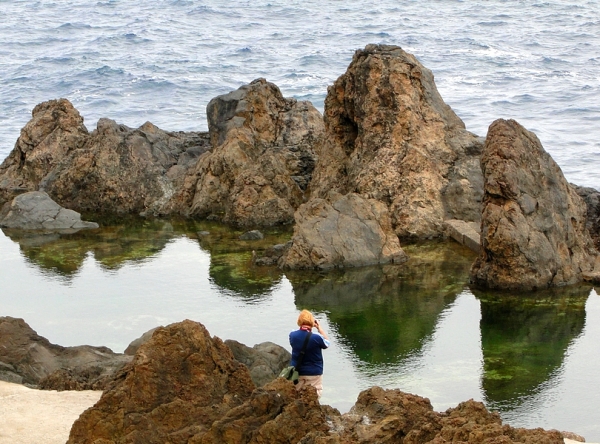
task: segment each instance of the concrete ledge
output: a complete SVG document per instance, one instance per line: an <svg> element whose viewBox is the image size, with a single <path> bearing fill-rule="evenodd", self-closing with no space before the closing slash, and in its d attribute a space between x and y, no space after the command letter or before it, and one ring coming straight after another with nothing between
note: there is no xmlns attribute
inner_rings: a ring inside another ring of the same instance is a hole
<svg viewBox="0 0 600 444"><path fill-rule="evenodd" d="M461 220L446 220L444 223L444 229L447 236L450 237L459 243L478 253L480 250L480 225L476 222L468 222Z"/></svg>

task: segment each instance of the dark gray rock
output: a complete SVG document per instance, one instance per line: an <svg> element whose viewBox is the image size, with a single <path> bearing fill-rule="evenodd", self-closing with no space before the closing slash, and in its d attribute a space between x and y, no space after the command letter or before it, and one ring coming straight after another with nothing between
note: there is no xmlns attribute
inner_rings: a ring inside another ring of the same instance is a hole
<svg viewBox="0 0 600 444"><path fill-rule="evenodd" d="M129 361L131 357L112 352L109 348L88 346L64 347L50 343L47 339L40 336L22 319L9 317L0 317L0 375L0 379L12 382L19 382L32 387L42 386L48 389L85 389L90 388L101 389L103 384L107 382L114 373Z"/></svg>
<svg viewBox="0 0 600 444"><path fill-rule="evenodd" d="M588 187L583 187L571 184L577 193L585 202L587 206L587 219L586 226L597 250L600 250L600 193L598 190Z"/></svg>
<svg viewBox="0 0 600 444"><path fill-rule="evenodd" d="M291 356L290 352L278 345L271 342L266 342L255 345L251 348L235 340L226 340L225 343L231 350L236 360L246 365L250 371L251 378L258 388L273 380L277 377L283 368L290 364Z"/></svg>
<svg viewBox="0 0 600 444"><path fill-rule="evenodd" d="M240 241L241 240L260 240L264 238L264 237L263 233L258 230L252 230L247 232L246 232L239 236Z"/></svg>
<svg viewBox="0 0 600 444"><path fill-rule="evenodd" d="M89 229L94 229L99 227L98 223L82 221L79 213L62 207L52 200L47 193L40 191L33 191L16 196L13 200L11 204L5 206L0 216L0 227L5 228L13 228L27 230L44 230L55 231Z"/></svg>
<svg viewBox="0 0 600 444"><path fill-rule="evenodd" d="M341 268L388 263L402 263L408 258L402 249L397 235L393 231L387 206L382 202L372 199L366 199L357 194L350 193L344 196L331 193L329 200L315 198L302 205L295 214L296 223L292 240L292 244L281 259L279 266L288 269L318 269Z"/></svg>
<svg viewBox="0 0 600 444"><path fill-rule="evenodd" d="M471 269L471 280L476 285L489 288L531 290L577 283L593 270L596 254L586 226L586 205L565 179L559 167L544 149L537 137L513 120L498 119L490 126L481 160L484 177L484 193L482 219L481 252Z"/></svg>
<svg viewBox="0 0 600 444"><path fill-rule="evenodd" d="M146 332L140 337L131 342L128 346L124 351L124 354L130 356L134 356L137 351L141 345L147 342L152 336L155 330L160 327L156 327Z"/></svg>

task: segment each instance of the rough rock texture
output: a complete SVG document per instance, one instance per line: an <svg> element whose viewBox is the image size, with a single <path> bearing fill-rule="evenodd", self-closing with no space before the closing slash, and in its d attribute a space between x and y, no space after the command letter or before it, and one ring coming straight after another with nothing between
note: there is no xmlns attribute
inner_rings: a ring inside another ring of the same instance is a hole
<svg viewBox="0 0 600 444"><path fill-rule="evenodd" d="M595 249L600 250L600 192L592 188L579 186L571 184L577 193L585 202L587 206L587 221L586 226L594 243Z"/></svg>
<svg viewBox="0 0 600 444"><path fill-rule="evenodd" d="M260 387L275 379L279 374L289 363L291 359L291 353L284 348L271 342L265 342L249 347L235 340L226 340L225 343L231 350L236 360L244 364L249 368L252 379L256 386Z"/></svg>
<svg viewBox="0 0 600 444"><path fill-rule="evenodd" d="M157 329L150 340L139 347L133 360L115 378L112 387L108 388L95 406L82 414L72 427L68 443L77 444L106 442L123 443L187 443L191 437L205 431L217 420L249 398L255 388L247 367L235 360L231 351L219 338L211 338L208 332L201 324L188 320Z"/></svg>
<svg viewBox="0 0 600 444"><path fill-rule="evenodd" d="M464 124L439 95L431 72L399 47L383 45L369 45L364 49L356 52L348 69L328 90L324 117L326 133L322 144L315 148L319 157L310 187L313 197L325 198L331 189L342 194L353 192L385 203L389 208L395 232L401 237L425 237L442 236L444 219L458 219L468 221L479 221L483 184L479 158L482 147L481 139L465 130Z"/></svg>
<svg viewBox="0 0 600 444"><path fill-rule="evenodd" d="M72 444L133 443L211 444L216 443L298 443L307 444L378 443L435 444L447 442L482 444L510 443L535 444L562 444L562 435L556 431L516 429L502 423L497 413L489 413L482 404L471 400L443 413L434 412L428 399L394 390L386 390L376 387L363 391L349 413L342 415L335 409L319 404L313 387L298 392L290 381L278 378L262 387L254 389L247 368L233 359L230 349L218 338L211 338L202 325L191 321L183 322L157 329L151 339L140 347L133 361L117 377L95 406L85 411L73 425L68 442Z"/></svg>
<svg viewBox="0 0 600 444"><path fill-rule="evenodd" d="M8 317L0 317L0 379L10 382L22 383L29 386L60 390L67 389L102 389L113 374L124 365L132 359L130 357L115 353L106 347L79 346L75 347L64 347L50 343L47 339L40 336L26 324L23 319Z"/></svg>
<svg viewBox="0 0 600 444"><path fill-rule="evenodd" d="M41 103L33 109L32 118L22 130L14 149L0 167L0 205L22 192L40 190L45 191L59 204L78 211L123 213L161 214L176 190L181 187L185 173L210 146L207 133L171 133L163 131L150 123L146 123L137 129L132 129L108 119L99 119L96 131L88 132L79 113L67 99L60 99Z"/></svg>
<svg viewBox="0 0 600 444"><path fill-rule="evenodd" d="M186 178L184 187L177 197L178 205L190 208L189 215L218 220L243 226L265 226L292 222L294 211L305 199L305 191L312 176L315 160L313 146L322 135L324 126L321 114L309 103L284 98L277 87L263 79L259 79L232 92L212 99L207 106L208 123L213 152L199 161L197 165Z"/></svg>
<svg viewBox="0 0 600 444"><path fill-rule="evenodd" d="M513 120L499 120L493 122L489 129L481 162L485 181L482 220L482 249L471 270L471 279L477 285L490 288L530 290L575 283L582 280L584 274L593 268L595 254L590 236L586 228L586 205L564 178L561 170L542 146L537 137Z"/></svg>
<svg viewBox="0 0 600 444"><path fill-rule="evenodd" d="M398 238L392 229L386 205L374 199L365 199L357 194L351 193L342 196L331 193L330 200L316 198L301 206L295 214L296 223L291 246L284 255L279 263L280 267L293 269L308 268L325 269L335 267L352 267L389 262L398 263L406 261L407 257L402 249Z"/></svg>
<svg viewBox="0 0 600 444"><path fill-rule="evenodd" d="M0 227L5 228L13 228L31 230L74 230L99 228L98 224L94 222L88 222L82 221L79 213L62 207L52 200L47 193L38 191L32 191L16 196L10 204L6 204L0 214Z"/></svg>

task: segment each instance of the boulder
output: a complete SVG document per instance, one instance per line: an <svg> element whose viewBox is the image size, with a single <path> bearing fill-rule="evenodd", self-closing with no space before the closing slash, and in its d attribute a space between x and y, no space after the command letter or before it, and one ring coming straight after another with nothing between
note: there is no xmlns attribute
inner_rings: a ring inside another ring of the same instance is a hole
<svg viewBox="0 0 600 444"><path fill-rule="evenodd" d="M538 138L515 121L498 119L489 127L481 162L485 180L482 217L481 251L471 270L471 281L478 286L495 289L531 290L576 283L583 280L583 275L593 269L596 254L586 226L586 205L565 179L561 170L551 157L543 148Z"/></svg>
<svg viewBox="0 0 600 444"><path fill-rule="evenodd" d="M286 366L288 366L291 359L291 353L284 348L271 342L265 342L249 347L235 340L226 340L225 343L231 350L236 360L246 365L250 371L250 374L254 383L258 387L264 386L267 383L273 381Z"/></svg>
<svg viewBox="0 0 600 444"><path fill-rule="evenodd" d="M292 222L295 209L304 202L307 186L311 179L315 161L313 146L322 136L324 126L321 114L308 102L284 98L277 86L261 78L232 92L212 99L207 106L208 123L213 152L200 160L194 169L187 175L185 183L177 198L185 207L189 207L188 215L217 220L244 226L267 226Z"/></svg>
<svg viewBox="0 0 600 444"><path fill-rule="evenodd" d="M234 359L231 350L217 337L212 338L202 324L186 320L166 327L157 328L150 339L139 347L132 361L117 374L111 386L106 390L95 406L85 411L73 425L67 443L80 444L104 442L186 443L195 435L206 432L214 422L222 418L232 409L240 405L249 398L254 388L248 368Z"/></svg>
<svg viewBox="0 0 600 444"><path fill-rule="evenodd" d="M186 172L210 146L207 133L189 132L165 132L148 122L137 129L132 129L108 119L99 119L96 130L89 133L83 123L83 118L67 99L59 99L41 103L34 108L31 119L22 130L14 149L0 166L0 205L25 191L45 191L56 201L62 205L78 211L113 213L159 214L181 210L169 200L182 185Z"/></svg>
<svg viewBox="0 0 600 444"><path fill-rule="evenodd" d="M387 206L378 200L364 198L357 194L351 193L342 196L331 193L330 200L314 198L299 208L295 215L296 223L291 245L278 263L282 268L297 269L320 269L354 267L375 264L406 262L407 257L402 249L398 238L392 229Z"/></svg>
<svg viewBox="0 0 600 444"><path fill-rule="evenodd" d="M116 371L132 359L131 358L114 352L106 347L81 346L71 347L64 347L50 343L47 339L40 336L22 319L9 317L0 317L0 380L22 383L28 386L59 390L70 389L82 390L87 389L102 389Z"/></svg>
<svg viewBox="0 0 600 444"><path fill-rule="evenodd" d="M62 207L52 200L47 193L39 191L31 191L19 195L14 198L10 204L6 204L2 212L0 212L0 228L12 228L28 230L47 230L52 231L65 230L94 229L99 227L98 223L82 221L79 213Z"/></svg>
<svg viewBox="0 0 600 444"><path fill-rule="evenodd" d="M241 240L260 240L264 238L264 237L263 233L258 230L252 230L246 232L239 236L240 241Z"/></svg>
<svg viewBox="0 0 600 444"><path fill-rule="evenodd" d="M367 45L365 49L356 51L348 69L328 90L325 102L325 136L315 148L318 158L310 187L312 198L325 198L331 190L344 194L351 192L383 202L389 209L392 226L398 236L422 238L443 236L445 219L458 219L468 221L479 221L483 182L479 159L482 148L482 140L466 130L463 122L442 99L435 86L433 74L414 57L396 46L382 45Z"/></svg>

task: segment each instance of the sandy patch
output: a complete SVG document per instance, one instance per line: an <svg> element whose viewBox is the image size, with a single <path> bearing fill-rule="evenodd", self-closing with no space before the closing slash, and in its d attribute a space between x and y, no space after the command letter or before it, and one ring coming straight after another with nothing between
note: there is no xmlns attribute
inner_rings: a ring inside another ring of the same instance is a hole
<svg viewBox="0 0 600 444"><path fill-rule="evenodd" d="M0 381L0 444L64 444L67 440L72 425L82 412L96 403L101 395L102 391L46 391L31 389L21 385Z"/></svg>

